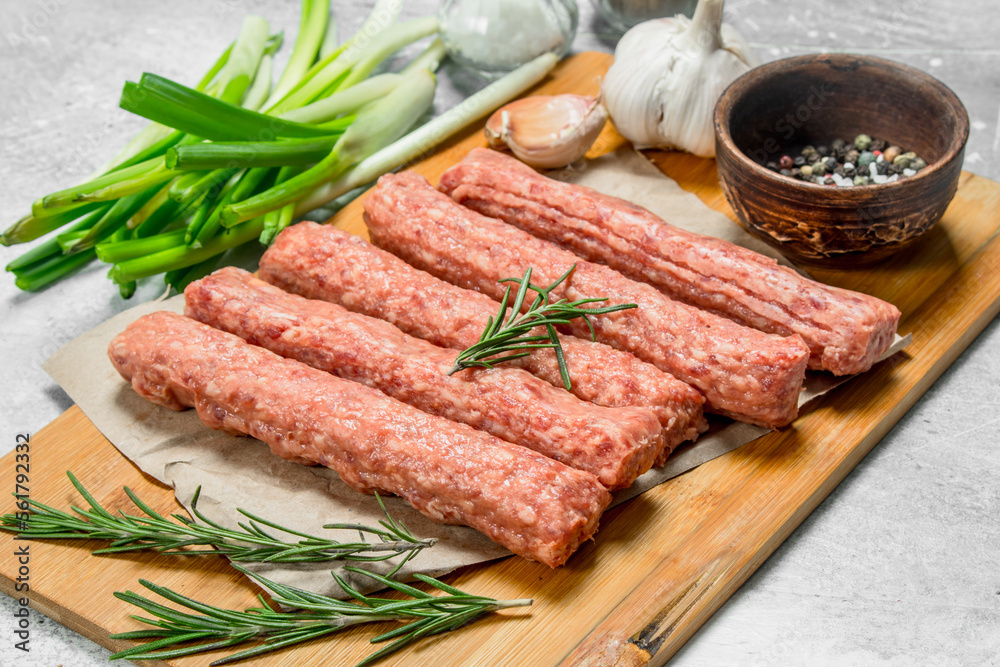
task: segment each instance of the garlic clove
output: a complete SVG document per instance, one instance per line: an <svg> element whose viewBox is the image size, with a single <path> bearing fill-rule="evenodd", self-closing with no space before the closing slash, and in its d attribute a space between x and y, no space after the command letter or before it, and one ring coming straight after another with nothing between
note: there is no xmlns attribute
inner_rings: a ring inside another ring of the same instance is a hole
<svg viewBox="0 0 1000 667"><path fill-rule="evenodd" d="M599 99L580 95L564 94L552 96L532 96L513 101L496 111L488 120L485 127L486 137L490 148L507 148L521 161L533 167L547 169L563 167L583 157L600 133L607 119L607 113Z"/></svg>

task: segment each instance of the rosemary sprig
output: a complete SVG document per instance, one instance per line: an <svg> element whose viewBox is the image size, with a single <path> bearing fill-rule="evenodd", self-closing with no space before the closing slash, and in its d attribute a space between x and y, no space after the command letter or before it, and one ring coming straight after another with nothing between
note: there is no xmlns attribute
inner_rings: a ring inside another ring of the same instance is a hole
<svg viewBox="0 0 1000 667"><path fill-rule="evenodd" d="M358 666L371 664L420 638L453 630L491 611L533 604L531 599L498 601L492 598L471 595L428 576L416 574L416 578L445 593L436 596L390 578L352 567L344 570L368 577L409 597L401 600L365 596L333 572L338 585L353 601L341 601L274 582L237 566L242 572L270 590L273 601L295 611L276 611L259 595L260 606L239 611L210 606L145 580L139 583L152 592L193 612L182 611L166 606L133 592L116 592L114 596L138 607L156 618L131 617L156 628L111 635L113 639L155 639L149 642L112 655L111 659L147 660L175 658L261 640L259 644L212 662L212 666L227 664L334 633L357 624L394 620L410 622L372 638L372 643L395 640L365 658Z"/></svg>
<svg viewBox="0 0 1000 667"><path fill-rule="evenodd" d="M283 526L238 508L249 521L239 523L239 530L228 529L209 519L197 510L200 486L192 501L192 511L199 523L181 514L171 514L174 521L170 521L143 502L126 486L123 490L145 516L122 513L114 516L100 505L71 472L67 472L69 479L92 509L86 510L73 506L76 516L27 498L32 511L2 515L0 528L30 539L98 539L111 541L109 547L95 550L93 554L108 554L152 549L163 554L185 556L224 555L234 561L249 562L320 562L338 560L361 562L383 561L405 554L393 570L393 574L420 551L434 544L436 539L420 540L389 515L381 499L376 497L385 517L378 528L355 524L326 524L325 529L359 531L359 541L345 542L312 536ZM302 538L294 543L269 534L264 527ZM192 549L205 545L208 549Z"/></svg>
<svg viewBox="0 0 1000 667"><path fill-rule="evenodd" d="M607 301L607 298L592 298L569 301L564 298L554 302L550 300L551 292L569 277L576 268L574 263L568 271L547 287L540 287L530 283L532 268L528 266L522 278L505 278L498 282L518 283L519 286L508 314L511 286L506 287L497 316L488 318L486 327L477 343L461 352L449 372L450 375L467 368L478 367L492 368L496 364L529 355L533 349L554 348L561 377L566 390L571 390L571 380L562 347L555 326L569 324L573 319L582 318L590 330L592 339L596 335L588 316L609 313L638 307L635 303L613 305L597 308L584 308L588 304ZM526 312L520 313L529 288L538 294ZM544 327L545 335L532 333L537 327Z"/></svg>

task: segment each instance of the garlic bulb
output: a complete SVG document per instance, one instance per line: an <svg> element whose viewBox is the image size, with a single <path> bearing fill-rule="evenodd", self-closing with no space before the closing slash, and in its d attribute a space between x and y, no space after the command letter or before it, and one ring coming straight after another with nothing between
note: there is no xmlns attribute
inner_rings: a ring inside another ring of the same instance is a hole
<svg viewBox="0 0 1000 667"><path fill-rule="evenodd" d="M717 99L731 82L760 62L736 30L722 22L724 0L700 0L692 20L680 15L671 18L650 20L634 27L623 36L616 48L614 62L603 81L602 92L605 104L616 128L638 148L660 147L682 149L703 157L714 157L713 113Z"/></svg>
<svg viewBox="0 0 1000 667"><path fill-rule="evenodd" d="M488 120L484 129L490 148L509 148L518 159L533 167L547 169L563 167L582 157L595 141L606 121L607 114L599 99L578 95L565 94L553 96L532 96L513 101L496 111Z"/></svg>

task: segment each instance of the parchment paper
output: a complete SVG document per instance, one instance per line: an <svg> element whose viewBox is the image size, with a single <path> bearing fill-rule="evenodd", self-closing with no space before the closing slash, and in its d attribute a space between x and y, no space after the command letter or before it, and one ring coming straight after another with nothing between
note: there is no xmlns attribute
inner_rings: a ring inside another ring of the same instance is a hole
<svg viewBox="0 0 1000 667"><path fill-rule="evenodd" d="M236 507L306 533L324 535L323 524L348 522L375 525L383 517L374 498L349 489L331 469L293 464L273 455L266 444L251 438L230 436L204 427L194 411L174 412L141 399L110 365L106 351L111 339L138 317L157 310L183 311L182 295L167 300L143 304L118 315L67 344L46 361L44 367L107 438L144 472L173 488L178 499L188 510L196 488L201 487L198 509L214 521L233 527L241 518ZM737 242L776 257L773 250L749 236L725 216L708 208L694 195L686 192L638 153L625 149L554 176L634 201L676 225ZM459 567L502 557L510 553L472 529L437 524L422 516L401 499L385 498L388 511L420 538L437 537L437 545L420 553L400 573L404 578L418 572L437 576ZM616 504L767 433L767 429L718 419L709 433L675 453L665 467L647 473L628 489L616 494ZM278 582L337 597L344 597L329 573L336 563L280 565L244 564L252 570ZM845 381L825 374L810 374L799 405ZM375 589L367 579L347 578L365 592ZM898 339L887 356L902 348L908 340ZM391 563L366 565L385 573ZM338 538L355 541L356 532Z"/></svg>

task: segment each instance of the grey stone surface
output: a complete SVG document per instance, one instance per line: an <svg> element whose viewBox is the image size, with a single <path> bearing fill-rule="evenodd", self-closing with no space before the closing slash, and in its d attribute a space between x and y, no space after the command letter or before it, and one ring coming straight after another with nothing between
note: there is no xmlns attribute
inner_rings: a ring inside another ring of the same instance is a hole
<svg viewBox="0 0 1000 667"><path fill-rule="evenodd" d="M876 448L707 623L670 663L678 665L1000 665L1000 452L1000 326L994 321ZM244 14L258 13L293 36L297 25L297 3L259 0L175 0L165 3L112 0L0 0L0 211L4 227L22 214L37 196L75 183L109 157L143 122L116 108L121 84L147 70L189 82L206 68L234 35ZM859 0L729 0L727 15L766 60L821 50L863 51L907 62L946 81L965 102L973 122L965 168L991 178L1000 178L1000 54L995 41L1000 5L992 0L906 0L875 3ZM37 431L71 404L39 368L40 362L65 342L131 304L122 301L100 267L91 267L71 280L41 294L19 294L9 277L0 276L0 324L3 400L0 404L0 454L13 448L16 433ZM14 601L0 596L0 665L103 665L109 652L33 611L29 654L14 649ZM581 20L574 50L612 50L615 38L597 18L588 0L580 0ZM439 111L453 104L471 83L447 67L435 107ZM342 37L349 35L362 21L370 2L335 2ZM435 0L409 1L404 14L415 17L436 11ZM156 280L142 284L134 300L153 299L161 290ZM5 264L25 248L2 248L0 262Z"/></svg>

